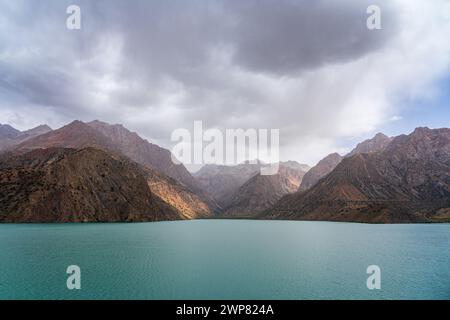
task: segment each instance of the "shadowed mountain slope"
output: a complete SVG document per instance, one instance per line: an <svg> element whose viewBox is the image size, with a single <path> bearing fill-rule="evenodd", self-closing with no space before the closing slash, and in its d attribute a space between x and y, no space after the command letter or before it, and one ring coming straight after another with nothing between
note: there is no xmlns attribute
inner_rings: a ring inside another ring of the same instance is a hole
<svg viewBox="0 0 450 320"><path fill-rule="evenodd" d="M0 221L7 222L104 222L127 221L152 221L181 219L179 212L151 192L146 178L147 174L143 168L128 160L94 148L76 149L48 148L50 149L37 149L20 155L8 153L1 156L0 161Z"/></svg>

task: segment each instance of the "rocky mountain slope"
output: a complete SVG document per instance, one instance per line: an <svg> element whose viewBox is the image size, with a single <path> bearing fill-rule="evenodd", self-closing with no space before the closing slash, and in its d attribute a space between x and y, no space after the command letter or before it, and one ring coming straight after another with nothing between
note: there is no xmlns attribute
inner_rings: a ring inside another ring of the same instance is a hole
<svg viewBox="0 0 450 320"><path fill-rule="evenodd" d="M278 174L274 175L262 175L258 173L241 186L234 195L229 205L222 216L231 217L253 217L272 206L285 195L296 192L300 185L302 179L309 167L292 161L280 163Z"/></svg>
<svg viewBox="0 0 450 320"><path fill-rule="evenodd" d="M306 192L300 192L283 197L275 206L262 214L260 218L281 219L322 220L384 223L409 222L427 222L450 221L450 129L438 129L418 128L413 133L396 137L383 151L379 152L356 154L345 159L329 174Z"/></svg>
<svg viewBox="0 0 450 320"><path fill-rule="evenodd" d="M146 178L147 174L143 168L127 159L94 148L74 149L48 148L50 149L36 149L19 155L14 153L3 154L0 159L0 221L5 222L83 222L146 221L173 220L182 218L176 209L166 203L155 194L151 192Z"/></svg>

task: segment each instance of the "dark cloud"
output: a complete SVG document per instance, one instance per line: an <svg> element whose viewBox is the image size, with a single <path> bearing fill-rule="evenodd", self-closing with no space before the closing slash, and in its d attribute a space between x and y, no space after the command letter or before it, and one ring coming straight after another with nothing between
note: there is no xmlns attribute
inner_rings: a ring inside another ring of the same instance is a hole
<svg viewBox="0 0 450 320"><path fill-rule="evenodd" d="M308 70L319 67L324 64L344 62L358 58L383 46L393 33L394 17L391 13L391 8L387 2L377 3L383 7L383 22L387 31L373 32L367 32L366 23L366 9L374 1L330 1L320 0L316 1L300 0L275 1L271 0L250 0L231 5L231 11L236 13L235 45L236 51L235 62L256 72L262 71L282 75L288 75L304 70Z"/></svg>

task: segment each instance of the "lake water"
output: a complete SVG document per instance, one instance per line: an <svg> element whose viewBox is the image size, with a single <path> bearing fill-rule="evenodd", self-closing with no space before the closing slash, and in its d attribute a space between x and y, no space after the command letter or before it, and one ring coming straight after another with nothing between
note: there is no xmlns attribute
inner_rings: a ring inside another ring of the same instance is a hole
<svg viewBox="0 0 450 320"><path fill-rule="evenodd" d="M201 220L197 221L126 224L41 224L32 225L0 224L0 299L450 299L450 224L420 225L375 225L319 222L222 220ZM81 290L68 290L66 286L66 270L69 265L78 265L81 269ZM366 286L366 270L369 265L378 265L381 269L381 290L368 290Z"/></svg>

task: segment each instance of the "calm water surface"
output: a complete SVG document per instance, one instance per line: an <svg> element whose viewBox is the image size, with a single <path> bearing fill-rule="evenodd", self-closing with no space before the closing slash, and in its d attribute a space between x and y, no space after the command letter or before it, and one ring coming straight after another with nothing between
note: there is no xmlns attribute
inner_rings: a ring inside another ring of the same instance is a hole
<svg viewBox="0 0 450 320"><path fill-rule="evenodd" d="M40 224L34 225L0 224L0 299L450 299L450 225L375 225L316 222L223 220L128 224ZM371 291L366 288L366 267L374 264L380 266L382 273L382 290ZM69 291L66 286L66 267L77 264L81 269L81 290Z"/></svg>

